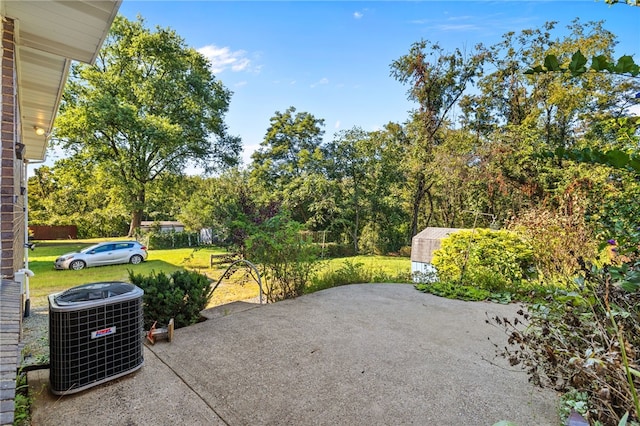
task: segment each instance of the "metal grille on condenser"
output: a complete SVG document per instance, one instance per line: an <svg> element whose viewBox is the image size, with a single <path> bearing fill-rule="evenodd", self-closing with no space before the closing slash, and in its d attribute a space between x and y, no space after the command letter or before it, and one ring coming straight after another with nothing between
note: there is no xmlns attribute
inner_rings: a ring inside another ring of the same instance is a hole
<svg viewBox="0 0 640 426"><path fill-rule="evenodd" d="M141 335L143 327L142 297L73 311L50 312L50 385L53 393L72 393L127 373L140 367L143 362L143 349ZM97 338L91 332L106 330L114 330L112 334Z"/></svg>

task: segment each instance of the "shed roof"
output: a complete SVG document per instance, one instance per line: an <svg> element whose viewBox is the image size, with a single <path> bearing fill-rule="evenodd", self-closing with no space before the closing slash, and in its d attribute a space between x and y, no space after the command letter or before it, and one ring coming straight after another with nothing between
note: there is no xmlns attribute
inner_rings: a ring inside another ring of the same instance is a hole
<svg viewBox="0 0 640 426"><path fill-rule="evenodd" d="M450 234L462 229L459 228L449 228L427 227L412 238L411 261L414 262L431 263L433 252L439 248L441 240Z"/></svg>

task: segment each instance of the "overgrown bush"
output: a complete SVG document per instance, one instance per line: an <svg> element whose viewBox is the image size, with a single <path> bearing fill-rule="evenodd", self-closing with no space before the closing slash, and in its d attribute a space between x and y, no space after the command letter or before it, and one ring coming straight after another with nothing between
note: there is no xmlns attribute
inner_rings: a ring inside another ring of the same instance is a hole
<svg viewBox="0 0 640 426"><path fill-rule="evenodd" d="M200 319L200 311L206 308L212 294L212 288L206 276L195 272L180 270L169 275L152 271L148 277L129 271L129 281L144 290L143 303L145 329L149 329L156 320L159 325L167 325L170 319L174 317L174 326L178 328L197 323Z"/></svg>
<svg viewBox="0 0 640 426"><path fill-rule="evenodd" d="M533 262L540 282L550 285L566 285L580 269L578 259L593 260L597 255L597 243L592 239L593 232L586 223L583 212L579 209L574 209L569 212L557 211L552 211L542 208L533 208L520 214L510 222L509 229L519 234L533 250Z"/></svg>
<svg viewBox="0 0 640 426"><path fill-rule="evenodd" d="M598 207L598 217L592 213L591 220L597 223L602 239L601 247L609 245L612 258L609 264L592 265L579 255L581 239L574 240L573 245L566 247L578 257L574 261L580 270L571 289L548 290L545 300L520 311L515 319L495 318L490 322L503 326L508 333L508 346L497 345L499 353L506 357L512 365L521 365L527 371L532 382L561 392L561 414L566 417L572 409L584 416L591 425L639 425L640 403L638 392L640 381L640 235L637 203L629 202L632 197L607 200ZM571 261L560 260L565 266ZM537 226L535 220L528 226ZM570 273L573 266L564 272Z"/></svg>
<svg viewBox="0 0 640 426"><path fill-rule="evenodd" d="M271 302L296 297L302 294L316 269L318 248L309 237L300 232L303 228L301 224L292 220L285 213L280 213L255 227L252 233L245 241L247 258L260 265L263 279L263 289L268 301Z"/></svg>
<svg viewBox="0 0 640 426"><path fill-rule="evenodd" d="M496 345L499 353L509 360L511 365L521 365L527 372L532 382L543 387L548 387L565 394L563 415L567 415L569 408L577 409L593 425L637 425L639 408L637 392L640 382L638 359L640 352L640 286L636 272L635 284L623 278L614 267L601 269L593 268L585 271L584 289L577 288L573 291L559 290L549 296L544 303L532 305L528 310L521 309L515 319L497 317L489 322L503 326L508 333L508 346ZM626 413L628 417L628 422L621 422Z"/></svg>
<svg viewBox="0 0 640 426"><path fill-rule="evenodd" d="M462 286L466 285L493 292L518 289L524 279L528 277L531 272L533 253L531 247L527 244L514 232L503 230L496 231L488 229L459 230L442 240L440 249L434 252L432 263L437 269L439 279L444 282L455 283Z"/></svg>

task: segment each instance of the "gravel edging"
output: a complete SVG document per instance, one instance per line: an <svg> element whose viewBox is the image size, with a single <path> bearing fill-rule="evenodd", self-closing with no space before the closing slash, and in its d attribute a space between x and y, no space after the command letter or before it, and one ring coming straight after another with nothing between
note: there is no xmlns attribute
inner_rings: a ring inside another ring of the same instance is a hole
<svg viewBox="0 0 640 426"><path fill-rule="evenodd" d="M29 316L23 319L22 336L21 342L22 350L22 359L21 366L41 365L49 363L49 338L48 334L49 324L49 316L48 307L39 307L35 308L31 307Z"/></svg>

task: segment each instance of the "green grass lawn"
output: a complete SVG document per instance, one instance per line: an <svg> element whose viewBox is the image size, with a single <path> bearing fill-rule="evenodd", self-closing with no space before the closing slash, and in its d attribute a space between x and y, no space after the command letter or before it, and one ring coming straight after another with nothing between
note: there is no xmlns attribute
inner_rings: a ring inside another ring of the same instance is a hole
<svg viewBox="0 0 640 426"><path fill-rule="evenodd" d="M103 281L128 281L129 271L139 274L148 275L151 271L169 273L179 269L191 269L205 274L215 281L222 275L225 267L210 268L210 255L225 253L224 249L207 247L158 250L150 250L147 261L137 265L126 264L87 268L79 271L54 269L54 261L59 255L78 250L102 240L66 240L64 241L47 241L37 242L35 250L29 252L29 267L36 275L30 279L30 295L32 307L47 306L47 296L82 284ZM344 268L345 261L362 265L360 269L390 276L398 276L410 272L410 260L406 258L382 256L358 256L354 257L334 259L320 262L319 275ZM242 273L238 273L228 280L223 280L214 293L210 306L215 306L233 301L249 299L259 295L258 285L252 281L242 282ZM312 287L311 291L322 289Z"/></svg>
<svg viewBox="0 0 640 426"><path fill-rule="evenodd" d="M411 263L410 259L406 257L390 256L365 256L361 255L352 257L331 259L323 262L320 271L324 272L328 270L335 270L343 267L346 261L356 264L360 263L365 270L385 272L388 275L398 276L404 273L409 273L411 268Z"/></svg>
<svg viewBox="0 0 640 426"><path fill-rule="evenodd" d="M37 243L35 250L29 252L29 268L36 275L30 279L30 291L31 303L34 307L47 305L47 296L81 284L103 281L128 281L129 270L139 274L148 275L152 271L170 273L176 270L186 268L206 273L214 279L216 270L209 268L209 254L219 254L225 251L219 248L187 248L163 250L150 250L147 261L137 265L125 264L87 268L79 271L69 270L55 270L53 265L56 258L62 254L75 251L102 240L75 240L73 241L45 241Z"/></svg>

